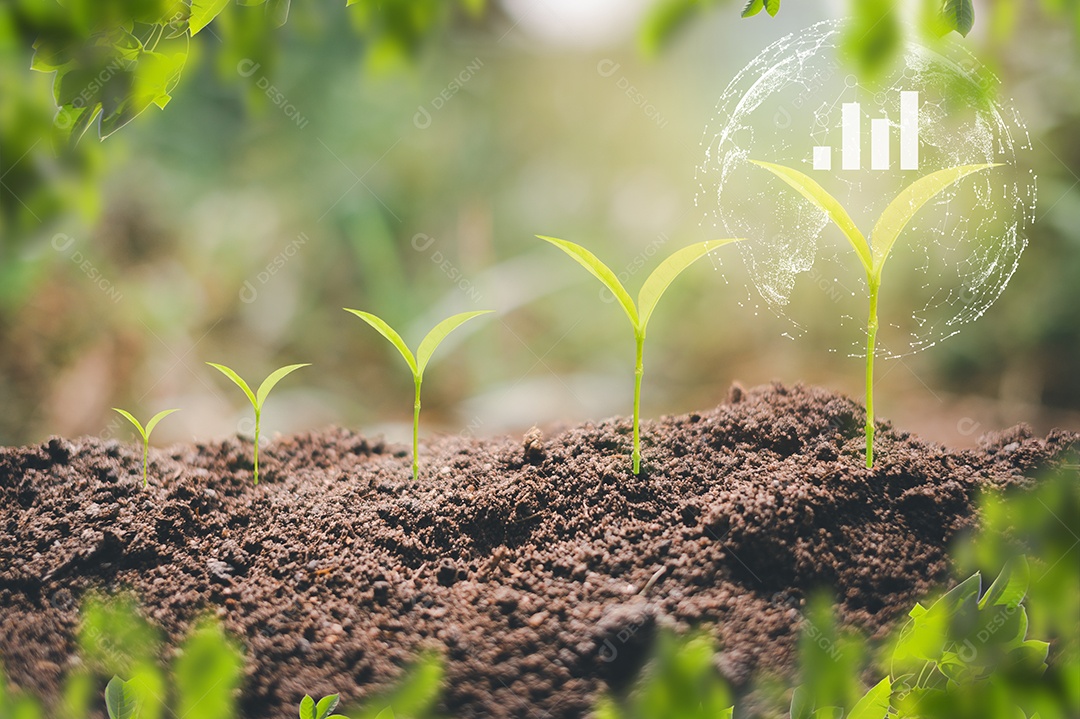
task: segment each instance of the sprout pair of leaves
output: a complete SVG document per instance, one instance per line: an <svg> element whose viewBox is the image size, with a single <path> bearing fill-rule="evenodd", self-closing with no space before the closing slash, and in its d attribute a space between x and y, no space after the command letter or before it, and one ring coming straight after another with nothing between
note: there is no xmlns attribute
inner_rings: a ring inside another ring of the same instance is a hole
<svg viewBox="0 0 1080 719"><path fill-rule="evenodd" d="M976 172L998 166L994 164L980 164L954 167L934 172L918 179L899 193L880 215L870 235L870 241L862 234L840 202L810 177L794 169L772 163L753 161L757 165L771 172L797 191L826 214L831 221L840 229L855 251L866 274L869 292L869 307L867 331L866 386L866 406L867 414L865 427L866 445L865 456L867 469L873 466L874 413L873 408L873 364L878 326L877 310L883 267L900 234L921 207L938 194L961 179Z"/></svg>
<svg viewBox="0 0 1080 719"><path fill-rule="evenodd" d="M375 329L397 349L407 364L413 376L415 392L414 401L412 478L416 480L419 472L418 451L418 432L421 403L421 387L424 372L435 350L450 333L469 320L481 315L488 314L491 310L466 312L454 315L437 324L421 341L415 356L398 333L386 322L373 314L354 309L342 308L361 319Z"/></svg>
<svg viewBox="0 0 1080 719"><path fill-rule="evenodd" d="M123 409L115 408L112 409L127 419L136 429L139 433L143 441L143 468L144 488L148 483L147 475L148 469L148 450L150 435L159 422L165 417L179 410L175 409L164 410L155 415L146 423L145 427L139 423L137 419L131 414Z"/></svg>
<svg viewBox="0 0 1080 719"><path fill-rule="evenodd" d="M299 719L349 719L346 716L333 713L339 704L339 694L333 694L324 697L317 702L309 695L305 695L299 706Z"/></svg>
<svg viewBox="0 0 1080 719"><path fill-rule="evenodd" d="M636 346L635 383L633 414L633 436L632 467L634 474L639 474L641 461L640 444L640 397L643 372L643 347L648 323L659 300L676 277L697 260L716 248L740 240L733 238L700 242L678 250L664 260L646 279L640 290L637 303L632 299L614 272L588 250L572 242L545 236L537 236L562 250L603 283L618 301L629 319L633 328Z"/></svg>
<svg viewBox="0 0 1080 719"><path fill-rule="evenodd" d="M232 369L224 365L208 362L205 363L216 369L228 378L242 390L254 409L255 417L254 452L253 470L254 476L254 484L258 486L259 476L259 445L261 414L265 402L271 390L286 376L296 370L310 365L310 363L294 364L280 368L269 375L261 384L256 392L252 392L247 383Z"/></svg>

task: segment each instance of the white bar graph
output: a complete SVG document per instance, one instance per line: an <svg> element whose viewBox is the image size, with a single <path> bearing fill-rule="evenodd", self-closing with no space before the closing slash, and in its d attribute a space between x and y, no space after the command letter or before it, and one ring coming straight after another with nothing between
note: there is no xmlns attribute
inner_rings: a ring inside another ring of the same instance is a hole
<svg viewBox="0 0 1080 719"><path fill-rule="evenodd" d="M899 107L899 170L917 170L919 166L919 91L901 91ZM840 165L842 170L862 170L862 112L860 102L847 102L841 104L841 130ZM870 118L870 170L891 170L892 157L891 132L893 125L887 117ZM813 170L829 171L833 169L832 146L813 146Z"/></svg>
<svg viewBox="0 0 1080 719"><path fill-rule="evenodd" d="M888 170L890 165L890 140L889 136L890 124L888 118L872 118L871 123L871 170Z"/></svg>
<svg viewBox="0 0 1080 719"><path fill-rule="evenodd" d="M842 156L841 165L843 170L859 170L861 163L861 111L859 103L843 103L842 108Z"/></svg>
<svg viewBox="0 0 1080 719"><path fill-rule="evenodd" d="M915 91L901 91L900 96L900 170L917 170L919 166L919 93Z"/></svg>
<svg viewBox="0 0 1080 719"><path fill-rule="evenodd" d="M813 149L813 170L831 170L832 166L832 148L827 146L815 146Z"/></svg>

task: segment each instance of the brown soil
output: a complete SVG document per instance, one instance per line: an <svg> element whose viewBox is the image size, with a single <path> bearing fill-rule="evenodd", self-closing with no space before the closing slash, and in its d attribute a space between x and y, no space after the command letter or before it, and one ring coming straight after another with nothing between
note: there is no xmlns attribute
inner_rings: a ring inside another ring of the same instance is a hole
<svg viewBox="0 0 1080 719"><path fill-rule="evenodd" d="M443 708L454 717L581 717L601 690L624 685L638 667L656 626L712 626L724 648L720 667L733 684L744 687L754 669L788 666L804 598L816 586L830 587L842 602L845 619L874 632L948 577L946 546L956 533L972 523L972 499L980 488L1028 484L1042 469L1076 456L1080 435L1058 430L1038 440L1024 426L986 437L975 451L951 451L882 425L875 470L862 468L861 406L821 389L773 385L746 391L734 386L727 402L713 410L644 423L644 469L637 478L629 472L629 422L623 418L569 429L551 437L491 440L437 439L422 450L422 478L412 483L406 451L339 429L279 439L263 454L264 482L251 486L250 443L233 440L153 451L151 487L142 489L139 447L113 441L52 439L42 446L0 450L0 654L15 685L53 699L70 661L79 600L90 588L133 588L150 618L176 643L201 611L215 608L246 648L248 664L241 704L246 717L292 716L301 695L338 691L352 701L388 684L423 647L437 647L449 662Z"/></svg>

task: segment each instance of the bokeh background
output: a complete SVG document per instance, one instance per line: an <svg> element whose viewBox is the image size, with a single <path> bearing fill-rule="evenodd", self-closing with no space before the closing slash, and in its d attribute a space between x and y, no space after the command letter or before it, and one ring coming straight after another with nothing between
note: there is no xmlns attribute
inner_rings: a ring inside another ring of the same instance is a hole
<svg viewBox="0 0 1080 719"><path fill-rule="evenodd" d="M425 382L425 430L486 436L630 413L633 339L617 305L602 302L598 284L534 233L580 241L619 271L715 234L695 196L703 133L729 80L768 43L812 23L850 13L846 0L788 1L777 15L740 19L741 4L610 0L506 0L491 2L296 3L285 26L275 28L261 9L232 5L192 41L189 61L167 109L151 109L102 142L92 129L73 150L54 143L52 75L31 70L37 1L5 3L0 15L0 445L38 442L50 435L132 436L110 407L121 406L144 418L167 406L184 409L157 429L155 443L211 439L251 430L245 399L203 362L224 362L255 382L283 363L314 363L278 387L264 414L265 431L289 433L338 423L403 441L411 418L411 377L390 346L341 307L375 311L414 343L438 320L453 312L494 308L498 315L471 323L441 348ZM929 352L878 363L878 415L934 441L970 447L982 433L1027 421L1042 433L1057 425L1080 430L1080 68L1076 19L1057 2L977 2L976 27L961 43L1001 77L1002 88L1023 111L1034 143L1026 160L1039 176L1039 201L1029 247L1009 288L984 318ZM650 329L643 407L646 417L708 408L723 400L730 383L818 383L861 399L862 362L828 350L850 344L849 330L824 313L798 342L783 337L786 324L762 309L735 252L715 271L691 269L665 298ZM630 273L634 293L645 273Z"/></svg>

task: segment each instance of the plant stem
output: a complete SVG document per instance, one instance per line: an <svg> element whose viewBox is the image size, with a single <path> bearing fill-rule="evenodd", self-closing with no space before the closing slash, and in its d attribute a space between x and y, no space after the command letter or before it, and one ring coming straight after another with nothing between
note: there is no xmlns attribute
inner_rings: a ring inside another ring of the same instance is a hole
<svg viewBox="0 0 1080 719"><path fill-rule="evenodd" d="M254 483L257 487L259 480L259 451L260 429L260 412L256 410L255 417L254 452Z"/></svg>
<svg viewBox="0 0 1080 719"><path fill-rule="evenodd" d="M867 343L866 372L866 422L865 426L866 444L866 468L872 468L873 464L874 417L873 402L874 358L877 332L878 328L878 297L880 285L880 280L871 276L868 281L869 291L869 309Z"/></svg>
<svg viewBox="0 0 1080 719"><path fill-rule="evenodd" d="M413 449L412 476L414 481L418 479L419 464L418 459L418 436L419 418L421 406L420 396L421 390L422 377L418 376L415 379L415 393L414 410L413 433Z"/></svg>
<svg viewBox="0 0 1080 719"><path fill-rule="evenodd" d="M635 382L633 417L633 449L632 453L633 471L635 475L639 473L641 457L640 448L640 398L643 373L643 354L644 332L635 333L636 349Z"/></svg>
<svg viewBox="0 0 1080 719"><path fill-rule="evenodd" d="M148 439L144 439L143 467L144 481L144 489L148 484L147 476L148 458Z"/></svg>

